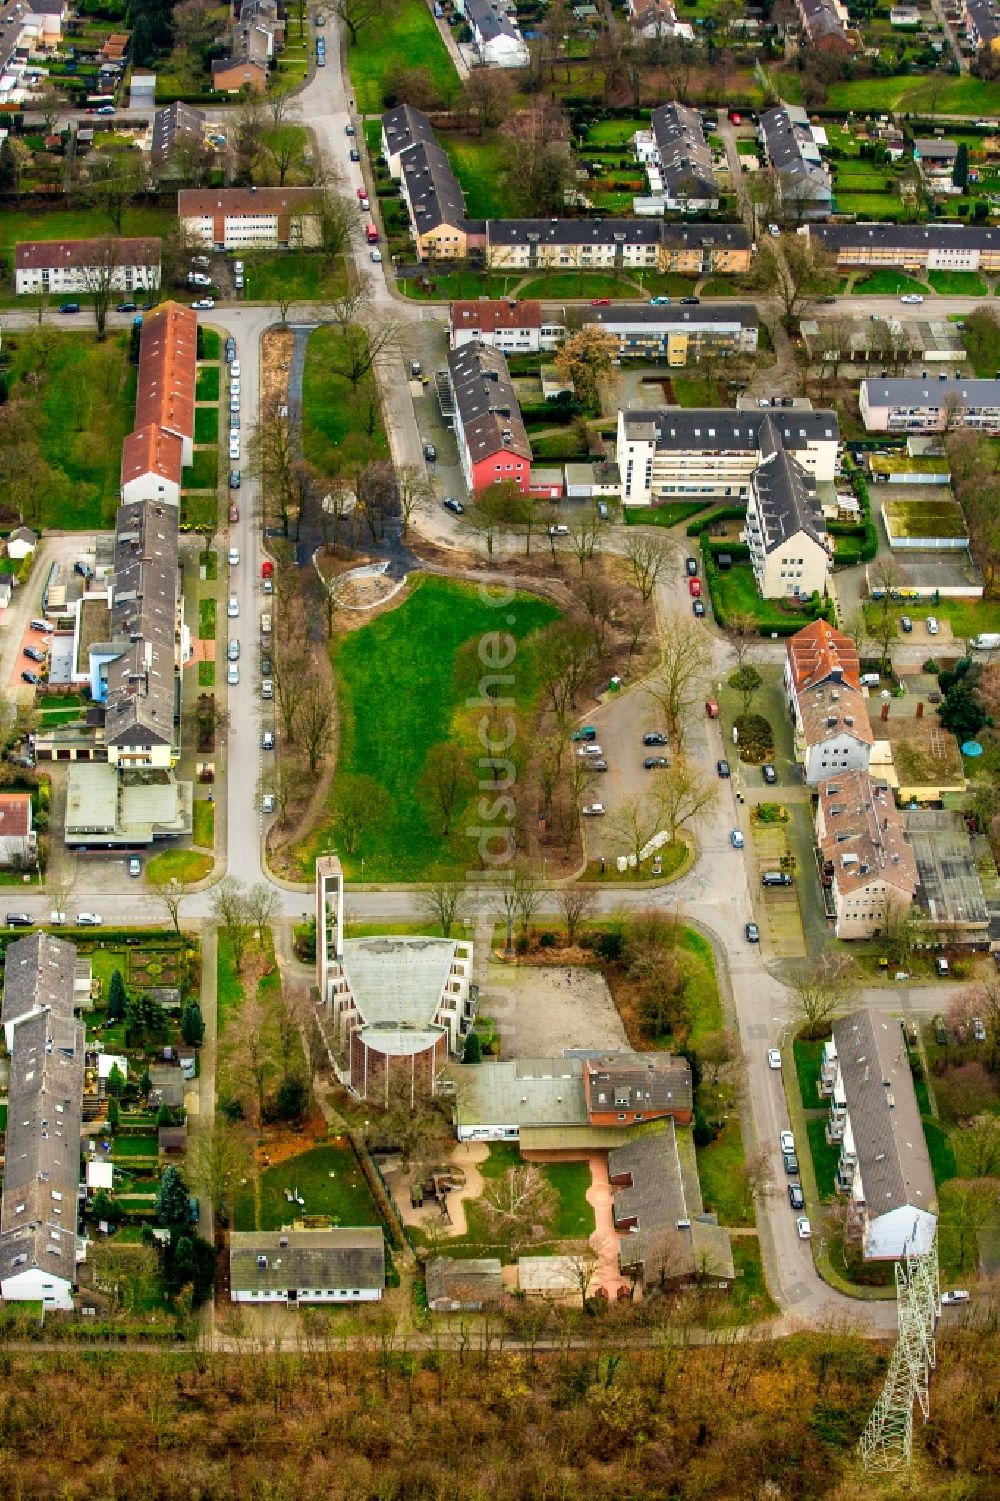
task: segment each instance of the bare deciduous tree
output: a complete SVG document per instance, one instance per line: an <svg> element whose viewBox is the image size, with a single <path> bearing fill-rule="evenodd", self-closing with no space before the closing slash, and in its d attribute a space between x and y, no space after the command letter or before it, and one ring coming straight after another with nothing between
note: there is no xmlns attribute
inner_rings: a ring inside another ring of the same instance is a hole
<svg viewBox="0 0 1000 1501"><path fill-rule="evenodd" d="M441 877L433 877L429 885L417 891L416 902L419 910L427 920L440 927L443 938L450 938L453 929L465 920L465 888L461 883Z"/></svg>
<svg viewBox="0 0 1000 1501"><path fill-rule="evenodd" d="M702 693L711 665L710 647L705 633L693 619L674 614L664 622L661 661L660 666L646 685L646 690L665 714L670 737L676 748L682 745L686 715Z"/></svg>
<svg viewBox="0 0 1000 1501"><path fill-rule="evenodd" d="M484 1191L481 1204L491 1230L510 1247L512 1255L531 1240L537 1229L546 1230L551 1224L555 1214L556 1200L554 1191L537 1166L526 1164L510 1169L499 1178L490 1181Z"/></svg>
<svg viewBox="0 0 1000 1501"><path fill-rule="evenodd" d="M237 972L241 969L247 942L253 927L253 917L248 898L248 891L243 881L231 875L227 875L212 889L211 908L213 915L232 947L234 962Z"/></svg>
<svg viewBox="0 0 1000 1501"><path fill-rule="evenodd" d="M439 833L443 839L450 835L454 815L474 786L474 779L466 753L461 746L452 741L444 741L430 747L417 787L419 793L433 808L439 819Z"/></svg>
<svg viewBox="0 0 1000 1501"><path fill-rule="evenodd" d="M853 962L845 956L824 953L818 961L799 966L789 982L793 993L797 1013L804 1020L806 1035L816 1037L824 1034L832 1018L843 1005L849 992L854 972Z"/></svg>
<svg viewBox="0 0 1000 1501"><path fill-rule="evenodd" d="M626 536L624 555L628 561L644 604L648 603L653 593L657 581L670 559L671 553L669 547L662 539L645 535L640 531L630 530Z"/></svg>
<svg viewBox="0 0 1000 1501"><path fill-rule="evenodd" d="M556 900L565 925L567 942L571 946L575 944L577 934L581 925L592 911L596 902L596 892L592 889L576 884L558 888Z"/></svg>

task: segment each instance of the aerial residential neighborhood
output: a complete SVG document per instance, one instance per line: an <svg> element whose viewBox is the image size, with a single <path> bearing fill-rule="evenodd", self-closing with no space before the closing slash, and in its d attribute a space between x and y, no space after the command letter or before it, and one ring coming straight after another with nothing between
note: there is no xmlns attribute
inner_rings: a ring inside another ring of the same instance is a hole
<svg viewBox="0 0 1000 1501"><path fill-rule="evenodd" d="M223 8L11 0L0 6L0 952L0 1317L4 1378L3 1493L24 1498L565 1497L987 1500L1000 1491L992 1407L1000 1282L1000 14L991 0L873 6L816 0L736 10L715 0L631 0L622 8L510 0L236 0Z"/></svg>

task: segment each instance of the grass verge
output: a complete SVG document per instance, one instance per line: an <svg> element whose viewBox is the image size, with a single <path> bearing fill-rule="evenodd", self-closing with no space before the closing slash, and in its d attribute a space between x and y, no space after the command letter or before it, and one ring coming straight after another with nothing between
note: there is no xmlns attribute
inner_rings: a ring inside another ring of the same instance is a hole
<svg viewBox="0 0 1000 1501"><path fill-rule="evenodd" d="M148 880L153 884L175 880L183 884L190 884L202 880L211 873L214 863L212 857L190 850L175 849L166 851L151 858L147 863L145 872Z"/></svg>

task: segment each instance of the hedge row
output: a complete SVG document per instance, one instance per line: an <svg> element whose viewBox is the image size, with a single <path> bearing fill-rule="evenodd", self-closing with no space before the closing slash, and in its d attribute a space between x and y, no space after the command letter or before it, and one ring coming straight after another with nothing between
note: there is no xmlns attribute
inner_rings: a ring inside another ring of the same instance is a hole
<svg viewBox="0 0 1000 1501"><path fill-rule="evenodd" d="M744 562L750 560L750 550L748 544L741 542L731 542L724 539L711 539L707 534L703 534L702 544L703 548L707 546L710 555L716 561L721 554L727 554L733 562Z"/></svg>
<svg viewBox="0 0 1000 1501"><path fill-rule="evenodd" d="M686 535L693 537L699 536L717 522L728 520L741 520L745 518L746 512L746 506L733 505L720 507L690 522L686 529Z"/></svg>

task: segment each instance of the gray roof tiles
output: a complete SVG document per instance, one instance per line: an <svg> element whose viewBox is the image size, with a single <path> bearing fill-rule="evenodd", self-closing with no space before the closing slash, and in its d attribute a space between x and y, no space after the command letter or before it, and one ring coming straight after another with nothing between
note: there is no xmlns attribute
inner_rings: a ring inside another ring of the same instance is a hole
<svg viewBox="0 0 1000 1501"><path fill-rule="evenodd" d="M738 304L727 301L723 303L704 303L696 306L668 305L654 305L650 303L615 303L608 307L585 307L580 310L580 321L584 323L596 323L615 331L636 327L661 327L666 330L706 327L718 327L723 329L756 328L759 324L758 312L754 304Z"/></svg>
<svg viewBox="0 0 1000 1501"><path fill-rule="evenodd" d="M699 112L676 101L658 106L652 113L651 123L658 154L661 176L672 195L699 199L718 198L718 189L715 179L711 149L707 143Z"/></svg>
<svg viewBox="0 0 1000 1501"><path fill-rule="evenodd" d="M345 1227L325 1230L298 1230L263 1232L233 1232L230 1237L230 1281L233 1291L268 1292L346 1290L383 1290L385 1285L385 1253L383 1232L380 1227Z"/></svg>
<svg viewBox="0 0 1000 1501"><path fill-rule="evenodd" d="M402 103L382 114L382 124L389 155L394 156L418 142L436 144L435 134L428 118L424 113L408 104Z"/></svg>
<svg viewBox="0 0 1000 1501"><path fill-rule="evenodd" d="M649 410L637 409L624 412L625 439L633 435L638 442L653 439L660 450L714 452L730 450L760 452L759 433L766 418L772 424L785 450L805 450L812 442L839 439L839 426L836 414L830 411L760 410L670 408Z"/></svg>
<svg viewBox="0 0 1000 1501"><path fill-rule="evenodd" d="M489 346L470 344L448 353L449 375L462 428L472 461L476 463L498 452L509 452L531 461L531 448L521 415L518 400L503 353Z"/></svg>
<svg viewBox="0 0 1000 1501"><path fill-rule="evenodd" d="M401 158L402 173L410 203L417 233L422 234L430 232L442 225L457 227L465 224L466 216L464 196L447 155L436 142L419 142L406 149Z"/></svg>
<svg viewBox="0 0 1000 1501"><path fill-rule="evenodd" d="M19 939L8 946L3 975L3 997L0 1018L5 1026L27 1016L36 1009L49 1008L58 1016L72 1017L76 950L74 945L40 931Z"/></svg>
<svg viewBox="0 0 1000 1501"><path fill-rule="evenodd" d="M772 415L768 414L761 426L759 439L762 461L755 471L752 480L757 514L761 522L765 552L770 553L799 532L803 532L821 545L826 544L826 528L814 483L799 463L785 448Z"/></svg>
<svg viewBox="0 0 1000 1501"><path fill-rule="evenodd" d="M948 250L991 249L1000 251L1000 227L990 227L938 224L855 223L851 224L810 224L809 237L815 237L831 250L845 249L857 246L889 249Z"/></svg>
<svg viewBox="0 0 1000 1501"><path fill-rule="evenodd" d="M122 644L122 654L109 664L105 722L107 744L169 744L173 737L176 691L175 646L178 552L177 510L158 501L142 501L119 506L116 524L114 585L112 612L113 640Z"/></svg>
<svg viewBox="0 0 1000 1501"><path fill-rule="evenodd" d="M936 1191L904 1040L899 1021L885 1013L863 1009L835 1021L833 1031L866 1207L870 1219L906 1205L936 1214Z"/></svg>
<svg viewBox="0 0 1000 1501"><path fill-rule="evenodd" d="M957 379L953 378L929 380L913 378L900 378L885 380L868 380L861 383L869 407L898 406L940 408L947 402L962 408L1000 408L1000 379Z"/></svg>

